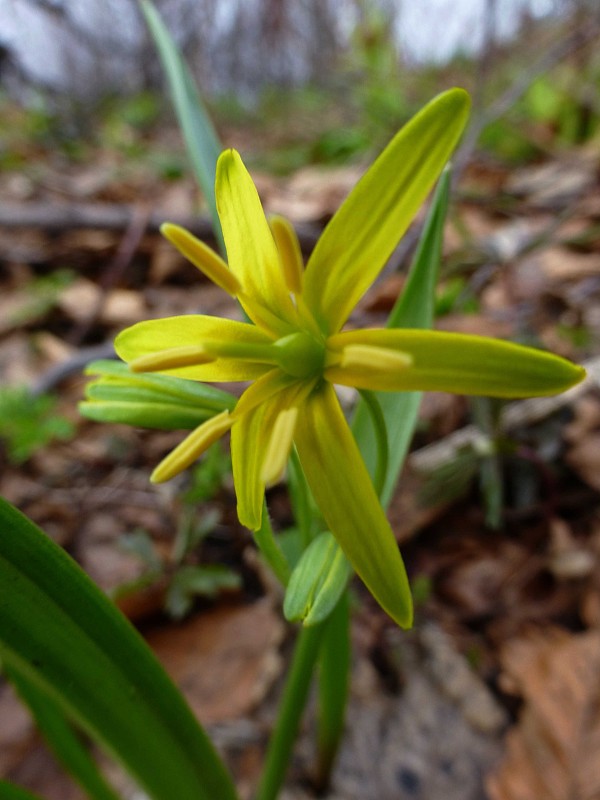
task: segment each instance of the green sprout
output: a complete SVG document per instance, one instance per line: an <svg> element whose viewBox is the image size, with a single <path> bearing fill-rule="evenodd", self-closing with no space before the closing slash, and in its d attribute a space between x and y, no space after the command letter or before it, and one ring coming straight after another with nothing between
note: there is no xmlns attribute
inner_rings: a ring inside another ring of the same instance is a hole
<svg viewBox="0 0 600 800"><path fill-rule="evenodd" d="M76 429L71 422L57 411L57 399L50 394L33 395L26 387L11 386L0 389L0 439L4 441L9 460L16 465L28 460L34 453L54 440L67 440L73 437Z"/></svg>

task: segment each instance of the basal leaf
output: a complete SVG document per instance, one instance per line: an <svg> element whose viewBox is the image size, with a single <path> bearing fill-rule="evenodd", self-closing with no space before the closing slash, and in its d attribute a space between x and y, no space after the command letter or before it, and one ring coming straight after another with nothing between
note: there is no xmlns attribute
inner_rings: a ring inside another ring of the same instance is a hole
<svg viewBox="0 0 600 800"><path fill-rule="evenodd" d="M230 778L185 701L138 633L70 557L10 504L0 498L0 656L6 664L50 697L63 712L123 764L153 800L234 800L237 796Z"/></svg>

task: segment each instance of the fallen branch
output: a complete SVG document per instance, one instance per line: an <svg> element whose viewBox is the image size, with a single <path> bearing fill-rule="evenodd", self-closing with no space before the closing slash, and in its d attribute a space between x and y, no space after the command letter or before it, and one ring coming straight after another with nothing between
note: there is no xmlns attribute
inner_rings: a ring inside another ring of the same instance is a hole
<svg viewBox="0 0 600 800"><path fill-rule="evenodd" d="M122 231L129 229L133 223L136 215L136 205L99 203L55 203L31 202L22 204L8 203L0 203L0 227L13 228L34 228L54 233L83 228ZM175 215L166 210L158 210L149 213L146 227L149 232L157 232L161 224L167 220L184 227L202 239L213 239L212 224L207 214L187 215ZM296 227L303 251L308 252L313 248L320 233L316 226L303 224Z"/></svg>

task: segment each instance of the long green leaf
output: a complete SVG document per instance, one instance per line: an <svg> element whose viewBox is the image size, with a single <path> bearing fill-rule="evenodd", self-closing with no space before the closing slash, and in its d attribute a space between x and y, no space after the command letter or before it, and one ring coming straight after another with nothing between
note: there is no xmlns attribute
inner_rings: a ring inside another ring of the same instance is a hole
<svg viewBox="0 0 600 800"><path fill-rule="evenodd" d="M106 781L86 748L85 748L58 705L32 682L15 670L5 668L7 676L17 690L20 697L27 705L35 718L41 732L59 760L93 800L119 800L118 796Z"/></svg>
<svg viewBox="0 0 600 800"><path fill-rule="evenodd" d="M64 713L122 763L154 800L235 800L236 792L228 774L181 695L141 637L69 556L8 502L0 500L0 656L9 667L21 673L56 702Z"/></svg>
<svg viewBox="0 0 600 800"><path fill-rule="evenodd" d="M6 781L0 780L0 800L44 800L41 797Z"/></svg>
<svg viewBox="0 0 600 800"><path fill-rule="evenodd" d="M405 288L395 305L388 319L388 327L419 328L430 328L433 323L435 290L442 249L444 224L448 207L450 184L450 172L447 168L441 177L434 195L424 228ZM417 423L421 392L375 392L383 413L387 428L389 457L388 468L381 495L382 503L386 508L390 501ZM363 457L371 475L375 474L377 463L377 442L368 410L361 399L353 421L353 431Z"/></svg>
<svg viewBox="0 0 600 800"><path fill-rule="evenodd" d="M142 11L159 53L168 82L172 100L190 159L198 182L208 204L213 224L213 229L222 251L224 246L220 223L216 208L214 185L217 159L222 148L208 113L205 108L192 76L175 43L154 6L149 0L140 0Z"/></svg>
<svg viewBox="0 0 600 800"><path fill-rule="evenodd" d="M326 788L343 735L347 700L350 686L351 664L350 620L350 597L347 589L336 608L327 620L318 663L318 724L317 747L317 788L322 790Z"/></svg>

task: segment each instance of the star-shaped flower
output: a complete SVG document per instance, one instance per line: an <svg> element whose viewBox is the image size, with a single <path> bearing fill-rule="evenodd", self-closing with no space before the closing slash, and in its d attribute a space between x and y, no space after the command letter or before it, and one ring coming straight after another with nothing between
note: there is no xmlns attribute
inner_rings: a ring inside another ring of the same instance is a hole
<svg viewBox="0 0 600 800"><path fill-rule="evenodd" d="M216 176L217 205L227 250L228 265L213 251L180 227L166 223L162 233L200 270L241 303L249 322L195 315L142 322L123 331L116 340L116 350L135 372L154 371L200 381L252 381L232 411L223 411L197 427L154 470L152 481L166 481L188 467L217 439L230 430L234 481L240 521L252 530L260 528L265 488L281 476L292 446L296 447L305 476L326 522L360 577L381 605L402 626L410 625L412 616L408 583L398 547L336 396L333 383L375 390L436 390L505 397L551 394L565 389L582 378L583 370L553 355L498 340L432 331L392 329L342 330L353 308L379 273L442 170L462 131L468 112L468 95L456 88L437 97L400 131L346 199L323 233L304 269L294 228L280 217L267 222L254 184L236 151L227 150L219 158Z"/></svg>

